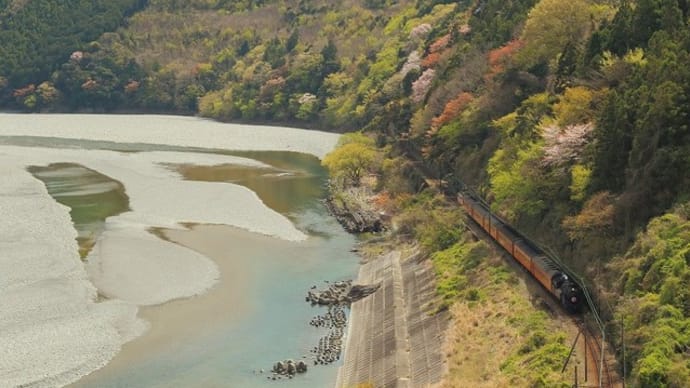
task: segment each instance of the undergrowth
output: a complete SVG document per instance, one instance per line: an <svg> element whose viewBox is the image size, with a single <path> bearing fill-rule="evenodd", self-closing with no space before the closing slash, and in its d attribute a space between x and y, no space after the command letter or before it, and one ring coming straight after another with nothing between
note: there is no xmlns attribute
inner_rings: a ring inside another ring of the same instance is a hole
<svg viewBox="0 0 690 388"><path fill-rule="evenodd" d="M450 335L452 345L449 351L449 373L444 384L451 386L470 384L474 386L498 386L569 387L572 366L562 375L561 370L569 352L569 344L563 331L557 328L558 323L545 312L534 309L517 276L512 273L506 263L494 255L484 241L476 241L466 232L458 242L446 249L432 254L431 258L437 277L438 309L451 309L455 322Z"/></svg>

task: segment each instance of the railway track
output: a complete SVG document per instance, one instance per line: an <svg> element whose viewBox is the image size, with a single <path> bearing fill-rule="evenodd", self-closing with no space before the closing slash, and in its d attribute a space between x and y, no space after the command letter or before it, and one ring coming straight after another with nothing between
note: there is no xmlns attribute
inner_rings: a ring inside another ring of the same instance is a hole
<svg viewBox="0 0 690 388"><path fill-rule="evenodd" d="M573 385L578 388L594 387L607 388L616 388L623 387L623 383L609 364L610 357L603 351L604 357L602 361L601 333L593 331L586 325L581 317L571 317L572 322L582 334L583 339L579 339L578 349L584 357L585 370L578 371L579 375L576 379L577 385ZM570 316L552 297L522 266L515 262L515 259L484 230L473 221L466 224L470 232L477 238L485 241L509 263L511 268L521 273L540 290L538 297L542 298L546 306L553 311L557 310L565 316ZM590 376L593 372L594 376Z"/></svg>
<svg viewBox="0 0 690 388"><path fill-rule="evenodd" d="M578 383L577 387L582 388L589 387L616 388L624 386L609 363L609 359L605 351L602 347L600 337L602 333L595 333L585 324L581 318L573 318L573 322L584 336L583 343L585 359L586 364L584 373L585 379L582 384ZM592 379L588 377L589 371L593 371L595 374Z"/></svg>

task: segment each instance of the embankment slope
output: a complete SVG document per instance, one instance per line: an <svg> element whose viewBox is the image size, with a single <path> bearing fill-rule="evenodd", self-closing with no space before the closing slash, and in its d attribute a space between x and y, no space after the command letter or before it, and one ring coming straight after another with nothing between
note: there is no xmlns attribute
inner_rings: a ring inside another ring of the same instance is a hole
<svg viewBox="0 0 690 388"><path fill-rule="evenodd" d="M372 295L352 304L351 320L346 341L344 364L339 371L336 387L351 387L360 385L380 387L421 387L441 381L444 371L442 352L443 335L448 323L448 313L431 314L432 302L436 296L433 269L428 261L422 261L418 252L396 250L380 256L361 266L357 281L360 285L381 283L380 289Z"/></svg>

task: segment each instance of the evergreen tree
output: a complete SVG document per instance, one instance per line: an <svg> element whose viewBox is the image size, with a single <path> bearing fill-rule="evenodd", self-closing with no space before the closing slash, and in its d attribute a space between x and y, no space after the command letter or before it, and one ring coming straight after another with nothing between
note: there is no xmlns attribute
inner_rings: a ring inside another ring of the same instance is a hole
<svg viewBox="0 0 690 388"><path fill-rule="evenodd" d="M297 45L299 41L299 34L297 29L293 29L292 33L291 34L287 40L285 46L287 52L292 52L293 50Z"/></svg>
<svg viewBox="0 0 690 388"><path fill-rule="evenodd" d="M561 93L571 84L570 77L575 73L577 66L577 62L579 58L579 53L576 46L572 41L568 41L558 59L555 74L554 86L553 87L555 93Z"/></svg>
<svg viewBox="0 0 690 388"><path fill-rule="evenodd" d="M323 62L322 72L322 78L332 73L336 72L340 69L340 65L337 56L337 47L334 41L329 38L327 43L321 51L321 54Z"/></svg>

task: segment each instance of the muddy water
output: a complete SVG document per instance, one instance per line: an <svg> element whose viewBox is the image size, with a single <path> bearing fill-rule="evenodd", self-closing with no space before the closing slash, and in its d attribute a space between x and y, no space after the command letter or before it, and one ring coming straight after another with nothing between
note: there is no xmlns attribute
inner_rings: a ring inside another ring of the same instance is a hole
<svg viewBox="0 0 690 388"><path fill-rule="evenodd" d="M211 166L179 165L169 165L170 168L180 173L184 178L189 180L233 183L245 186L254 191L266 205L280 213L290 216L306 207L313 206L316 201L324 196L324 184L326 177L326 173L321 167L317 158L309 155L287 152L235 152L229 154L257 160L272 166L264 169L232 165Z"/></svg>

